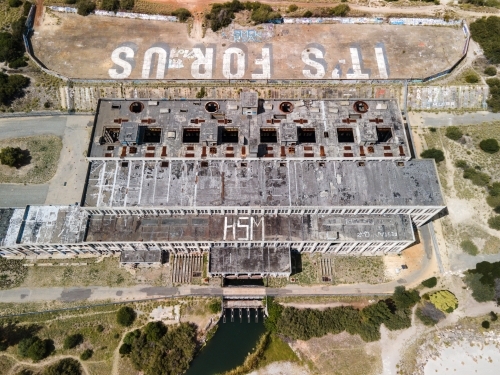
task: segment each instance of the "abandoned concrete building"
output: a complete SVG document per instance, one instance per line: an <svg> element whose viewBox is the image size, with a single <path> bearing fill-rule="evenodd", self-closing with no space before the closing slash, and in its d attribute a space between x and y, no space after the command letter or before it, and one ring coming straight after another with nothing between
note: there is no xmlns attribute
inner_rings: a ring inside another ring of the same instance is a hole
<svg viewBox="0 0 500 375"><path fill-rule="evenodd" d="M434 160L412 160L410 141L396 100L261 100L256 93L243 92L240 100L194 100L102 99L98 107L88 154L89 168L80 205L68 206L8 208L0 210L0 256L12 257L88 256L120 252L125 262L148 263L160 262L165 258L160 255L147 256L146 251L177 255L210 253L209 275L262 275L281 276L290 274L290 251L369 255L399 253L415 241L414 228L427 222L445 208ZM137 255L122 253L140 251Z"/></svg>

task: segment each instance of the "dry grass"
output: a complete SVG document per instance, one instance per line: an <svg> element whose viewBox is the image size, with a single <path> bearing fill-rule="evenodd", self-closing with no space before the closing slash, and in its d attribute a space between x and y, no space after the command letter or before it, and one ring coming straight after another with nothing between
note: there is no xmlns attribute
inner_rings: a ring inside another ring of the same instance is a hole
<svg viewBox="0 0 500 375"><path fill-rule="evenodd" d="M8 373L10 369L14 366L16 362L11 358L4 355L3 354L2 356L0 352L0 369L2 369L3 373Z"/></svg>
<svg viewBox="0 0 500 375"><path fill-rule="evenodd" d="M84 266L42 266L36 265L33 267L29 267L29 272L20 287L48 287L63 286L63 287L96 285L107 286L129 286L135 284L134 277L122 268L119 268L119 260L116 258L106 258L101 262L97 263L94 259L87 260L88 265ZM49 262L55 264L58 262L68 262L51 260L44 263Z"/></svg>
<svg viewBox="0 0 500 375"><path fill-rule="evenodd" d="M373 257L348 257L341 256L337 257L332 257L334 268L334 283L337 284L364 283L375 284L387 281L385 275L385 267L383 258L379 256Z"/></svg>
<svg viewBox="0 0 500 375"><path fill-rule="evenodd" d="M152 1L136 0L134 5L133 12L140 13L152 14L171 15L172 11L173 11L181 6L175 6L171 3L157 2Z"/></svg>
<svg viewBox="0 0 500 375"><path fill-rule="evenodd" d="M5 29L3 28L9 27L12 22L17 20L22 16L23 12L23 7L21 6L17 8L12 8L8 5L8 1L6 0L1 2L0 3L0 29Z"/></svg>
<svg viewBox="0 0 500 375"><path fill-rule="evenodd" d="M31 160L29 164L19 168L9 167L4 165L0 165L0 183L26 183L39 184L47 182L53 177L56 172L62 146L62 142L59 137L51 135L28 137L21 138L5 139L0 141L0 149L8 146L15 147L19 147L24 150L29 150Z"/></svg>
<svg viewBox="0 0 500 375"><path fill-rule="evenodd" d="M318 373L326 375L342 375L346 374L355 375L368 375L380 373L382 369L381 356L379 344L367 344L358 336L353 336L345 332L337 335L329 334L321 338L316 338L306 341L297 341L293 346L303 355L312 362Z"/></svg>

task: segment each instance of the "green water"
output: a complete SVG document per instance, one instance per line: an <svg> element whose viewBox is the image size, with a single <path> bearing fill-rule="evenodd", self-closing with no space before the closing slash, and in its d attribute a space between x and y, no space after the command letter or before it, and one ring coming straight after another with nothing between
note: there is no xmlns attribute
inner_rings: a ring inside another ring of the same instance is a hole
<svg viewBox="0 0 500 375"><path fill-rule="evenodd" d="M246 309L242 311L242 319L240 323L238 309L235 309L234 316L234 322L231 322L231 317L230 310L225 310L226 319L226 323L223 323L223 318L219 321L217 331L214 336L194 359L185 375L212 375L225 372L243 364L244 360L249 353L253 351L261 335L265 332L262 311L259 312L258 323L255 322L255 309L250 309L251 317L249 324Z"/></svg>

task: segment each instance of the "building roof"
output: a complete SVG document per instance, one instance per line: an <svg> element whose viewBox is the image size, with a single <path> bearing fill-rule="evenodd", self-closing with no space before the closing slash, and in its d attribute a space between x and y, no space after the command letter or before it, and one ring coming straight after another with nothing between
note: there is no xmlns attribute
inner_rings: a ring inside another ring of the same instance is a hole
<svg viewBox="0 0 500 375"><path fill-rule="evenodd" d="M291 261L289 248L285 247L237 247L215 247L211 249L209 264L209 273L221 275L232 274L266 273L280 273L289 275L291 272Z"/></svg>
<svg viewBox="0 0 500 375"><path fill-rule="evenodd" d="M90 171L84 205L90 207L229 207L235 206L258 207L297 207L402 206L445 206L434 161L430 160L412 160L403 162L387 161L365 161L361 163L350 161L320 161L264 160L243 161L221 160L193 161L182 160L160 161L128 161L125 166L121 161L109 160L96 160L91 162Z"/></svg>
<svg viewBox="0 0 500 375"><path fill-rule="evenodd" d="M91 215L86 242L112 242L121 241L144 242L185 241L209 241L213 242L250 241L264 241L269 242L288 241L292 242L313 241L345 242L404 241L415 241L410 216L398 214L388 215L329 215L325 214L285 215L278 214L258 216L208 215L148 216L142 217L135 215Z"/></svg>

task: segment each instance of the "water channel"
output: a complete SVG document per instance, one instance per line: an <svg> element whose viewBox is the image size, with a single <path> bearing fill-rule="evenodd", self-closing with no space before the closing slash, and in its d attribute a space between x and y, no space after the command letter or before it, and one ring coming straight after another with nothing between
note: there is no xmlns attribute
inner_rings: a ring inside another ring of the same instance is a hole
<svg viewBox="0 0 500 375"><path fill-rule="evenodd" d="M219 320L217 332L207 344L193 360L185 375L212 375L219 374L232 369L242 364L247 355L253 351L261 335L265 332L263 314L263 310L254 308L246 309L225 309L223 317Z"/></svg>

